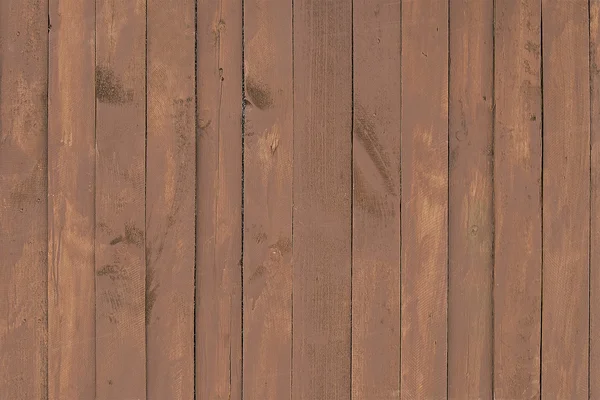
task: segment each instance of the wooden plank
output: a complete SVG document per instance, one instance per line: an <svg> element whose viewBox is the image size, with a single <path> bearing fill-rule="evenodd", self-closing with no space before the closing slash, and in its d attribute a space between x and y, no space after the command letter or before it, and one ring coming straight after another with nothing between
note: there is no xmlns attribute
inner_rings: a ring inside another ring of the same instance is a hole
<svg viewBox="0 0 600 400"><path fill-rule="evenodd" d="M292 1L249 0L244 2L244 69L245 74L244 191L244 368L244 397L250 399L280 400L291 399L292 309L292 186L293 126L292 57Z"/></svg>
<svg viewBox="0 0 600 400"><path fill-rule="evenodd" d="M197 196L197 247L196 346L196 399L222 399L241 400L242 382L242 311L241 307L242 219L242 130L242 9L240 1L224 0L200 0L197 4L197 84L198 111Z"/></svg>
<svg viewBox="0 0 600 400"><path fill-rule="evenodd" d="M590 386L589 399L600 398L600 269L594 266L600 265L600 0L590 0L590 74L591 129L590 133L591 147L591 194L590 213L591 230L590 277L590 291L589 295L590 303L590 347L589 368Z"/></svg>
<svg viewBox="0 0 600 400"><path fill-rule="evenodd" d="M49 174L48 179L48 261L49 265L48 276L49 371L48 382L50 399L92 399L95 395L95 271L94 263L95 173L95 1L51 0L49 10L51 28L49 36L48 157Z"/></svg>
<svg viewBox="0 0 600 400"><path fill-rule="evenodd" d="M542 0L543 50L543 114L544 118L543 175L543 248L542 381L542 397L547 398L588 398L589 288L590 138L589 43L588 0L574 0L567 2L557 2Z"/></svg>
<svg viewBox="0 0 600 400"><path fill-rule="evenodd" d="M401 62L401 2L358 0L354 0L354 77L353 168L352 310L352 399L398 399L400 392L400 200L400 120L401 98L400 74Z"/></svg>
<svg viewBox="0 0 600 400"><path fill-rule="evenodd" d="M474 1L450 0L450 49L449 126L449 239L448 346L448 397L457 399L492 398L492 288L493 266L493 47L493 27L494 13L492 0Z"/></svg>
<svg viewBox="0 0 600 400"><path fill-rule="evenodd" d="M147 139L146 232L146 315L147 399L194 399L194 296L195 250L196 117L195 86L195 5L193 0L172 0L166 1L150 0L147 4Z"/></svg>
<svg viewBox="0 0 600 400"><path fill-rule="evenodd" d="M445 398L447 391L447 335L448 173L448 3L436 0L403 2L402 14L402 233L401 321L402 325L401 358L401 397L407 399L436 399Z"/></svg>
<svg viewBox="0 0 600 400"><path fill-rule="evenodd" d="M541 239L541 158L542 154L541 129L542 120L541 107L541 78L540 69L541 23L540 2L536 0L503 0L495 2L495 62L494 179L495 228L494 305L494 397L500 399L523 398L536 398L540 396L541 260L542 256Z"/></svg>
<svg viewBox="0 0 600 400"><path fill-rule="evenodd" d="M0 254L0 396L9 399L47 399L47 176L47 53L48 47L47 2L43 0L2 0L0 4Z"/></svg>
<svg viewBox="0 0 600 400"><path fill-rule="evenodd" d="M352 183L351 179L352 85L352 0L334 0L325 2L316 0L295 0L293 4L294 26L294 152L293 195L294 205L293 328L293 398L298 400L329 399L348 399L351 395L351 210Z"/></svg>
<svg viewBox="0 0 600 400"><path fill-rule="evenodd" d="M144 0L97 0L96 5L96 78L97 120L96 131L96 328L96 397L101 400L111 400L117 398L146 398L145 315L145 147L146 64L145 55L146 8Z"/></svg>

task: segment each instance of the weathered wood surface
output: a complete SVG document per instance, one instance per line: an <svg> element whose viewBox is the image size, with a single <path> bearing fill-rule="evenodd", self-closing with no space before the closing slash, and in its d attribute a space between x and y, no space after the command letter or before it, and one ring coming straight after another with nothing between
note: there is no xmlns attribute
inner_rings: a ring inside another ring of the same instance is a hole
<svg viewBox="0 0 600 400"><path fill-rule="evenodd" d="M600 1L500 0L329 0L179 0L5 0L0 3L0 400L65 399L328 400L590 398L600 397L600 116Z"/></svg>

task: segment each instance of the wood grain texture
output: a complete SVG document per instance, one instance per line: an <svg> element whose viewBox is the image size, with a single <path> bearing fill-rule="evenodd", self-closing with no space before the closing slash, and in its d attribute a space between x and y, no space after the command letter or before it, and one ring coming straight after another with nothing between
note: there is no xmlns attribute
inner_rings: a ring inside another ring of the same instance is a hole
<svg viewBox="0 0 600 400"><path fill-rule="evenodd" d="M354 77L353 165L352 318L352 398L356 400L385 399L398 399L400 391L400 183L401 35L401 2L354 0Z"/></svg>
<svg viewBox="0 0 600 400"><path fill-rule="evenodd" d="M242 312L241 308L242 218L241 208L242 202L242 15L241 2L229 0L200 0L197 4L198 49L197 82L198 113L197 194L197 242L196 353L196 395L198 399L242 400Z"/></svg>
<svg viewBox="0 0 600 400"><path fill-rule="evenodd" d="M95 395L95 365L96 361L94 236L95 206L95 1L51 0L49 10L51 26L49 37L48 156L48 225L48 296L49 352L48 387L49 399L92 399Z"/></svg>
<svg viewBox="0 0 600 400"><path fill-rule="evenodd" d="M459 399L481 399L492 398L492 339L493 217L493 25L494 12L492 0L473 1L451 0L449 5L450 13L450 34L449 141L449 272L448 315L448 397Z"/></svg>
<svg viewBox="0 0 600 400"><path fill-rule="evenodd" d="M96 312L96 397L100 400L112 400L118 398L146 398L145 281L145 150L146 64L145 52L146 6L145 0L97 0L96 5L96 97L97 101L96 148Z"/></svg>
<svg viewBox="0 0 600 400"><path fill-rule="evenodd" d="M245 82L244 181L244 340L244 397L248 399L282 400L291 399L292 309L292 197L293 119L292 64L292 1L249 0L244 2L244 60Z"/></svg>
<svg viewBox="0 0 600 400"><path fill-rule="evenodd" d="M494 309L494 373L495 397L499 399L526 398L539 398L540 394L541 264L542 259L541 214L541 169L542 153L541 130L542 119L541 108L541 27L540 2L536 0L496 0L495 21L495 58L494 183L495 224Z"/></svg>
<svg viewBox="0 0 600 400"><path fill-rule="evenodd" d="M448 182L448 3L435 0L405 2L402 6L402 236L401 320L402 328L401 351L401 399L444 399L447 391L447 320Z"/></svg>
<svg viewBox="0 0 600 400"><path fill-rule="evenodd" d="M542 339L542 398L588 398L589 272L590 152L590 121L588 0L578 0L558 3L542 0L543 50L543 132L544 138L543 157L543 292Z"/></svg>
<svg viewBox="0 0 600 400"><path fill-rule="evenodd" d="M149 0L147 4L147 102L146 235L146 315L147 399L194 399L194 312L196 140L195 65L195 5L193 0L173 0L165 1Z"/></svg>
<svg viewBox="0 0 600 400"><path fill-rule="evenodd" d="M47 2L43 0L3 0L0 4L0 370L0 399L47 399L47 394L47 155L47 55L48 47Z"/></svg>
<svg viewBox="0 0 600 400"><path fill-rule="evenodd" d="M591 237L590 270L590 291L589 295L590 303L590 348L589 367L590 387L589 398L594 399L600 397L600 270L598 266L600 262L600 0L591 0L589 13L590 17L590 81L591 129L590 133L591 147L591 181L590 194L591 198L590 207Z"/></svg>
<svg viewBox="0 0 600 400"><path fill-rule="evenodd" d="M294 162L293 185L294 216L293 333L293 398L297 400L330 399L348 399L351 395L351 208L352 183L351 179L352 89L352 0L335 0L324 2L316 0L295 0L293 5L294 23Z"/></svg>

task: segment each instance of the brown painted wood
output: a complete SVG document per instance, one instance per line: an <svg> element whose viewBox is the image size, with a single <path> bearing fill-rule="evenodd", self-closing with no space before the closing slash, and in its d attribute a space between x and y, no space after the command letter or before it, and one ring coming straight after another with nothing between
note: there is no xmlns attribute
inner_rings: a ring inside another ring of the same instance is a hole
<svg viewBox="0 0 600 400"><path fill-rule="evenodd" d="M47 399L47 227L47 59L48 47L47 2L40 0L2 0L0 4L0 397L8 399Z"/></svg>
<svg viewBox="0 0 600 400"><path fill-rule="evenodd" d="M492 399L492 328L493 226L493 25L494 12L492 0L475 1L451 0L449 5L450 13L450 34L449 141L449 277L448 308L448 397L459 399Z"/></svg>
<svg viewBox="0 0 600 400"><path fill-rule="evenodd" d="M5 0L0 2L0 399L293 399L452 399L593 398L600 396L599 292L600 188L600 0L391 1L343 0L246 1Z"/></svg>
<svg viewBox="0 0 600 400"><path fill-rule="evenodd" d="M402 330L401 355L401 399L434 399L445 398L447 391L447 324L448 166L448 3L435 0L404 2L402 6L402 236L401 318Z"/></svg>
<svg viewBox="0 0 600 400"><path fill-rule="evenodd" d="M400 391L400 184L401 34L401 2L354 0L354 110L353 137L353 199L352 288L352 398L356 400L383 399L398 399Z"/></svg>
<svg viewBox="0 0 600 400"><path fill-rule="evenodd" d="M194 301L195 245L196 124L195 79L195 5L193 0L172 0L166 1L149 0L147 4L147 107L146 262L146 315L147 399L194 399Z"/></svg>
<svg viewBox="0 0 600 400"><path fill-rule="evenodd" d="M98 400L112 400L118 398L146 398L145 315L145 162L146 48L146 12L145 1L97 0L96 5L96 166L96 396Z"/></svg>
<svg viewBox="0 0 600 400"><path fill-rule="evenodd" d="M351 395L351 205L352 190L351 171L352 142L352 0L334 0L325 2L314 0L295 0L293 5L294 23L294 156L293 199L294 203L293 242L294 249L293 304L293 398L297 400L330 399L348 399Z"/></svg>
<svg viewBox="0 0 600 400"><path fill-rule="evenodd" d="M94 236L95 232L95 73L95 2L74 0L59 1L51 0L49 6L50 28L49 37L48 149L48 225L48 308L49 337L48 342L48 397L53 400L66 399L92 399L95 395L95 373L96 361Z"/></svg>
<svg viewBox="0 0 600 400"><path fill-rule="evenodd" d="M541 129L542 120L541 107L541 27L540 2L536 0L503 0L495 2L495 62L494 177L495 232L494 251L495 256L494 277L494 396L499 399L524 398L540 398L541 263L542 259L541 234L541 170L542 152Z"/></svg>
<svg viewBox="0 0 600 400"><path fill-rule="evenodd" d="M542 398L588 398L589 271L590 161L590 121L588 0L578 0L558 3L542 0L543 50L543 144L543 292L542 339Z"/></svg>
<svg viewBox="0 0 600 400"><path fill-rule="evenodd" d="M242 382L242 311L241 307L242 251L241 209L242 201L242 114L242 13L241 2L229 0L200 0L197 4L197 48L198 56L197 77L198 119L197 188L196 341L196 399L241 400Z"/></svg>
<svg viewBox="0 0 600 400"><path fill-rule="evenodd" d="M249 0L244 2L244 60L245 82L244 167L244 297L244 397L248 399L282 400L291 399L292 309L292 188L293 126L292 55L292 1Z"/></svg>
<svg viewBox="0 0 600 400"><path fill-rule="evenodd" d="M591 145L591 182L590 193L591 197L590 208L591 235L590 272L590 291L589 295L590 303L590 333L589 384L590 388L589 399L600 398L600 270L598 266L600 262L600 0L590 0L590 68L589 72L590 76L591 127L590 135Z"/></svg>

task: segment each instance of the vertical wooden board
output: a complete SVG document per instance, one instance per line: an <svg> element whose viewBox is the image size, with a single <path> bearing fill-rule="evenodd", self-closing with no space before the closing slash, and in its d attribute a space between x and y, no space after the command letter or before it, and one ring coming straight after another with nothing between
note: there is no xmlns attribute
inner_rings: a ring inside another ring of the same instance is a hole
<svg viewBox="0 0 600 400"><path fill-rule="evenodd" d="M448 346L448 397L457 399L492 398L492 286L493 264L493 35L493 23L494 13L492 0L473 1L450 0L450 39L449 136L449 239Z"/></svg>
<svg viewBox="0 0 600 400"><path fill-rule="evenodd" d="M500 399L523 398L536 398L540 396L541 262L542 255L541 240L541 122L541 76L540 72L541 20L539 0L497 0L495 14L495 56L494 179L495 234L494 245L495 262L494 272L494 397Z"/></svg>
<svg viewBox="0 0 600 400"><path fill-rule="evenodd" d="M241 295L242 231L242 129L242 9L240 1L226 0L200 0L197 4L197 84L198 111L197 194L197 259L196 272L197 286L196 309L196 399L241 400L242 382L242 299Z"/></svg>
<svg viewBox="0 0 600 400"><path fill-rule="evenodd" d="M293 5L294 23L294 151L293 194L294 205L293 328L293 398L298 400L327 399L348 399L351 395L351 210L352 183L351 179L352 89L352 0L319 1L315 0L295 0Z"/></svg>
<svg viewBox="0 0 600 400"><path fill-rule="evenodd" d="M280 400L291 399L292 309L292 178L293 122L292 61L292 1L246 0L244 4L244 60L245 82L244 165L244 346L244 397L250 399Z"/></svg>
<svg viewBox="0 0 600 400"><path fill-rule="evenodd" d="M590 121L588 0L574 0L567 2L556 2L542 0L543 55L543 235L542 385L541 394L543 398L588 398L589 279Z"/></svg>
<svg viewBox="0 0 600 400"><path fill-rule="evenodd" d="M47 33L47 2L43 0L2 0L0 4L0 295L0 396L4 399L47 399L47 195Z"/></svg>
<svg viewBox="0 0 600 400"><path fill-rule="evenodd" d="M144 0L97 0L96 5L96 97L97 101L96 122L96 325L96 395L99 400L111 400L117 398L146 398L145 317L145 149L146 61L145 57L146 7Z"/></svg>
<svg viewBox="0 0 600 400"><path fill-rule="evenodd" d="M49 6L50 29L49 36L48 156L48 225L48 277L49 371L48 382L50 399L93 399L95 394L95 274L94 260L95 130L95 1L51 0Z"/></svg>
<svg viewBox="0 0 600 400"><path fill-rule="evenodd" d="M589 398L594 399L600 397L600 261L600 0L590 0L590 7L590 75L591 129L590 133L591 147L591 194L590 213L591 230L590 279L590 291L589 295L590 303L590 350L589 364L590 389Z"/></svg>
<svg viewBox="0 0 600 400"><path fill-rule="evenodd" d="M195 95L195 4L193 0L174 0L164 1L150 0L147 4L147 108L146 262L146 315L147 399L194 399L194 290L195 258L195 194L196 168Z"/></svg>
<svg viewBox="0 0 600 400"><path fill-rule="evenodd" d="M355 0L353 13L354 59L353 187L352 294L352 398L358 400L381 399L398 399L400 390L400 156L401 62L401 1L383 1Z"/></svg>
<svg viewBox="0 0 600 400"><path fill-rule="evenodd" d="M401 321L402 327L401 350L401 399L444 399L447 391L447 330L448 172L448 2L436 0L403 2L402 11L402 236Z"/></svg>

